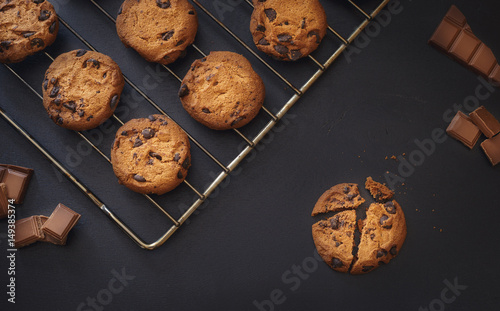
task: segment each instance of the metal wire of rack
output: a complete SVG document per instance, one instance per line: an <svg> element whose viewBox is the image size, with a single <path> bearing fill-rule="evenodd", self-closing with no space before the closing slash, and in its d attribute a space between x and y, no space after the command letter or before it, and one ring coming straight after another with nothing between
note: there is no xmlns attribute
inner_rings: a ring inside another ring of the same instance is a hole
<svg viewBox="0 0 500 311"><path fill-rule="evenodd" d="M156 249L166 242L226 178L273 128L278 122L339 56L370 22L387 4L391 0L382 0L378 6L370 13L366 12L352 0L348 0L352 7L363 16L363 20L355 30L346 38L342 36L329 25L327 30L342 43L326 61L322 63L312 56L307 56L318 70L301 86L297 87L286 78L249 46L197 0L191 0L195 5L250 53L274 75L291 89L294 93L277 113L272 113L265 105L262 110L268 115L269 120L252 139L236 129L232 130L245 141L246 145L232 161L225 165L215 156L184 128L191 142L201 149L222 171L217 175L206 189L200 191L186 180L183 182L196 194L197 198L181 216L177 219L149 195L143 195L147 200L164 214L172 223L171 227L155 241L148 244L114 213L83 183L63 165L0 107L0 115L17 131L23 136L35 147L58 169L73 183L105 214L135 242L142 248L150 250ZM171 118L164 110L124 74L124 81L160 113ZM60 23L91 50L97 51L91 44L69 25L66 21L59 17ZM37 91L10 66L5 64L3 65L15 76L32 92L42 100L42 95ZM107 161L111 163L109 157L81 132L75 132L94 150ZM94 0L89 1L110 20L115 24L116 20L105 9ZM168 66L162 65L164 69L170 73L180 83L182 79ZM193 43L192 47L202 56L207 55ZM121 124L125 123L115 115L111 117ZM44 51L47 57L53 61L54 57ZM253 7L251 0L244 0L248 5Z"/></svg>

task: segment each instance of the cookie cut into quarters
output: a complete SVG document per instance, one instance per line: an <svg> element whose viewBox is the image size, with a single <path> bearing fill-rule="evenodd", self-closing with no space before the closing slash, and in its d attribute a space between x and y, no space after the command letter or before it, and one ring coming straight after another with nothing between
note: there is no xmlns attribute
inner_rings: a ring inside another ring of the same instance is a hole
<svg viewBox="0 0 500 311"><path fill-rule="evenodd" d="M150 62L154 62L166 65L171 63L184 55L187 47L193 43L197 32L198 26L197 14L193 6L186 0L151 0L147 1L125 0L119 10L116 22L117 31L120 39L126 47L131 47L135 50L145 59Z"/></svg>
<svg viewBox="0 0 500 311"><path fill-rule="evenodd" d="M59 28L59 21L53 5L48 0L5 0L0 2L0 63L14 63L22 61L28 56L40 51L44 49L55 41Z"/></svg>

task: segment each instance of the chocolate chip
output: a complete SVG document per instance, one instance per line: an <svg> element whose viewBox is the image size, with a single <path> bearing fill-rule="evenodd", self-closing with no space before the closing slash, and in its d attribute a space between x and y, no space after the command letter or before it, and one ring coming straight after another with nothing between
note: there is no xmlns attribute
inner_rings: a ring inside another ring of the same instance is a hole
<svg viewBox="0 0 500 311"><path fill-rule="evenodd" d="M370 237L372 241L375 237L375 234L371 233L373 234L370 234Z"/></svg>
<svg viewBox="0 0 500 311"><path fill-rule="evenodd" d="M318 31L314 30L308 33L307 37L310 37L315 36L316 38L316 42L318 45L321 41L321 39Z"/></svg>
<svg viewBox="0 0 500 311"><path fill-rule="evenodd" d="M388 252L384 249L380 249L382 250L377 251L376 258L381 258L379 257L387 256Z"/></svg>
<svg viewBox="0 0 500 311"><path fill-rule="evenodd" d="M386 263L383 261L379 261L378 263L379 267L380 265L384 265Z"/></svg>
<svg viewBox="0 0 500 311"><path fill-rule="evenodd" d="M86 118L88 119L85 120L90 121L93 117L93 115L92 115Z"/></svg>
<svg viewBox="0 0 500 311"><path fill-rule="evenodd" d="M331 227L333 230L337 230L338 229L340 224L339 225L338 217L335 217L330 220L331 226Z"/></svg>
<svg viewBox="0 0 500 311"><path fill-rule="evenodd" d="M76 107L76 103L74 101L70 101L68 102L63 104L64 107L75 112Z"/></svg>
<svg viewBox="0 0 500 311"><path fill-rule="evenodd" d="M174 161L178 162L180 158L180 154L178 153L177 152L174 156Z"/></svg>
<svg viewBox="0 0 500 311"><path fill-rule="evenodd" d="M160 120L162 121L161 125L165 126L168 125L168 121L164 120Z"/></svg>
<svg viewBox="0 0 500 311"><path fill-rule="evenodd" d="M155 131L153 129L147 128L143 130L141 134L142 134L144 138L148 139L152 138L155 134Z"/></svg>
<svg viewBox="0 0 500 311"><path fill-rule="evenodd" d="M241 117L239 117L232 121L230 125L232 127L234 126L242 120L246 118L243 116Z"/></svg>
<svg viewBox="0 0 500 311"><path fill-rule="evenodd" d="M34 3L37 4L43 3L45 0L33 0Z"/></svg>
<svg viewBox="0 0 500 311"><path fill-rule="evenodd" d="M301 28L304 29L306 25L306 21L305 18L304 18L301 23Z"/></svg>
<svg viewBox="0 0 500 311"><path fill-rule="evenodd" d="M177 176L180 180L181 179L183 178L183 175L181 171L178 171Z"/></svg>
<svg viewBox="0 0 500 311"><path fill-rule="evenodd" d="M80 57L86 54L87 52L87 50L81 49L76 52L76 57Z"/></svg>
<svg viewBox="0 0 500 311"><path fill-rule="evenodd" d="M265 32L266 30L265 26L261 25L257 25L256 30L257 31L261 32Z"/></svg>
<svg viewBox="0 0 500 311"><path fill-rule="evenodd" d="M88 63L92 63L90 64L97 69L101 68L100 67L100 64L98 60L92 58L88 59L83 65L83 68L86 68Z"/></svg>
<svg viewBox="0 0 500 311"><path fill-rule="evenodd" d="M195 11L191 10L189 10L188 13L190 15L195 15Z"/></svg>
<svg viewBox="0 0 500 311"><path fill-rule="evenodd" d="M208 108L202 108L202 112L207 113L207 114L211 112L210 111Z"/></svg>
<svg viewBox="0 0 500 311"><path fill-rule="evenodd" d="M23 32L23 37L27 38L34 35L36 32Z"/></svg>
<svg viewBox="0 0 500 311"><path fill-rule="evenodd" d="M80 116L78 117L83 117L85 113L83 110L80 110L78 114Z"/></svg>
<svg viewBox="0 0 500 311"><path fill-rule="evenodd" d="M146 164L149 165L153 165L154 162L153 159L149 159Z"/></svg>
<svg viewBox="0 0 500 311"><path fill-rule="evenodd" d="M38 18L39 21L44 21L48 19L51 15L51 12L47 10L41 10L40 15Z"/></svg>
<svg viewBox="0 0 500 311"><path fill-rule="evenodd" d="M63 120L64 121L62 117L58 116L56 120L57 123L59 124L63 124Z"/></svg>
<svg viewBox="0 0 500 311"><path fill-rule="evenodd" d="M32 47L35 46L40 47L40 48L45 46L45 45L44 41L40 38L33 38L35 39L31 40L30 44Z"/></svg>
<svg viewBox="0 0 500 311"><path fill-rule="evenodd" d="M396 214L397 210L396 207L392 201L388 201L390 202L385 203L384 206L386 210L389 214Z"/></svg>
<svg viewBox="0 0 500 311"><path fill-rule="evenodd" d="M352 201L355 196L354 194L348 194L347 197L348 200L351 201Z"/></svg>
<svg viewBox="0 0 500 311"><path fill-rule="evenodd" d="M148 119L153 122L156 121L156 117L154 115L150 115L149 114Z"/></svg>
<svg viewBox="0 0 500 311"><path fill-rule="evenodd" d="M44 90L47 90L48 86L48 80L46 77L43 82L43 86Z"/></svg>
<svg viewBox="0 0 500 311"><path fill-rule="evenodd" d="M277 37L280 42L288 42L292 40L292 36L289 34L285 33L283 34L279 34Z"/></svg>
<svg viewBox="0 0 500 311"><path fill-rule="evenodd" d="M336 241L335 246L337 247L341 245L342 243L338 241Z"/></svg>
<svg viewBox="0 0 500 311"><path fill-rule="evenodd" d="M344 186L343 191L343 192L347 194L350 190L350 188L346 186Z"/></svg>
<svg viewBox="0 0 500 311"><path fill-rule="evenodd" d="M126 131L122 131L121 134L123 136L128 136L128 132Z"/></svg>
<svg viewBox="0 0 500 311"><path fill-rule="evenodd" d="M157 158L157 159L161 161L162 159L162 158L158 153L154 152L150 152L149 155L151 157Z"/></svg>
<svg viewBox="0 0 500 311"><path fill-rule="evenodd" d="M57 21L55 21L50 25L49 30L49 31L52 35L54 33L57 25Z"/></svg>
<svg viewBox="0 0 500 311"><path fill-rule="evenodd" d="M213 76L214 78L214 74L210 74L206 77L206 81L209 81Z"/></svg>
<svg viewBox="0 0 500 311"><path fill-rule="evenodd" d="M134 142L133 147L135 148L141 146L143 143L141 139L140 138L136 138L136 140Z"/></svg>
<svg viewBox="0 0 500 311"><path fill-rule="evenodd" d="M389 250L390 254L394 256L397 255L398 251L397 253L397 246L393 246L390 250L390 252Z"/></svg>
<svg viewBox="0 0 500 311"><path fill-rule="evenodd" d="M384 225L385 221L387 221L388 217L387 215L382 215L379 221L380 223L380 225Z"/></svg>
<svg viewBox="0 0 500 311"><path fill-rule="evenodd" d="M341 260L337 258L333 257L332 260L332 267L335 268L339 268L343 266L343 264Z"/></svg>
<svg viewBox="0 0 500 311"><path fill-rule="evenodd" d="M8 50L12 42L7 40L0 42L0 45L3 49Z"/></svg>
<svg viewBox="0 0 500 311"><path fill-rule="evenodd" d="M171 5L169 0L164 1L160 0L157 0L156 2L158 7L162 8L163 9L169 8L170 6Z"/></svg>
<svg viewBox="0 0 500 311"><path fill-rule="evenodd" d="M51 78L50 82L52 83L50 84L56 84L57 83L57 79L55 78Z"/></svg>
<svg viewBox="0 0 500 311"><path fill-rule="evenodd" d="M302 56L302 52L301 54L300 50L292 50L291 53L290 60L294 61L300 59Z"/></svg>
<svg viewBox="0 0 500 311"><path fill-rule="evenodd" d="M51 91L49 95L49 97L53 98L57 96L58 92L60 91L60 87L58 86L54 86Z"/></svg>
<svg viewBox="0 0 500 311"><path fill-rule="evenodd" d="M290 51L289 50L286 46L282 45L278 45L280 44L274 46L275 51L279 53L280 54L286 54Z"/></svg>
<svg viewBox="0 0 500 311"><path fill-rule="evenodd" d="M175 46L179 46L183 44L185 41L183 38L182 40L178 41Z"/></svg>
<svg viewBox="0 0 500 311"><path fill-rule="evenodd" d="M166 41L170 39L174 34L175 30L172 30L168 31L162 34L162 40Z"/></svg>
<svg viewBox="0 0 500 311"><path fill-rule="evenodd" d="M117 14L119 15L123 13L122 12L123 9L121 5L120 7Z"/></svg>
<svg viewBox="0 0 500 311"><path fill-rule="evenodd" d="M57 97L57 98L52 101L55 105L60 106L62 100L61 99L59 94Z"/></svg>
<svg viewBox="0 0 500 311"><path fill-rule="evenodd" d="M189 89L186 84L182 84L179 90L178 95L179 97L183 97L189 94Z"/></svg>
<svg viewBox="0 0 500 311"><path fill-rule="evenodd" d="M190 165L190 158L188 157L183 161L182 166L184 169L188 169Z"/></svg>
<svg viewBox="0 0 500 311"><path fill-rule="evenodd" d="M267 38L262 37L264 38L261 38L258 42L259 45L270 45L270 43L265 39Z"/></svg>
<svg viewBox="0 0 500 311"><path fill-rule="evenodd" d="M362 268L362 272L368 272L374 268L374 266L363 266Z"/></svg>
<svg viewBox="0 0 500 311"><path fill-rule="evenodd" d="M133 153L133 159L136 159L137 157L137 153Z"/></svg>
<svg viewBox="0 0 500 311"><path fill-rule="evenodd" d="M118 101L118 95L116 94L111 98L110 102L110 106L112 109L117 105Z"/></svg>
<svg viewBox="0 0 500 311"><path fill-rule="evenodd" d="M276 18L277 14L275 10L271 8L267 9L265 9L264 12L265 14L268 18L270 22L274 21Z"/></svg>
<svg viewBox="0 0 500 311"><path fill-rule="evenodd" d="M136 174L132 177L137 181L140 182L146 182L146 180L143 176Z"/></svg>

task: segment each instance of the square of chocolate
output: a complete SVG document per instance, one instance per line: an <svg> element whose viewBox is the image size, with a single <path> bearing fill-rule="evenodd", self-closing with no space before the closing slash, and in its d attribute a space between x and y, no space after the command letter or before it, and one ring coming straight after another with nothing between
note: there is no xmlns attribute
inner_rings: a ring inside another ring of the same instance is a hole
<svg viewBox="0 0 500 311"><path fill-rule="evenodd" d="M443 19L429 41L430 44L433 44L439 47L445 51L448 51L461 29L456 25L450 22L446 19Z"/></svg>
<svg viewBox="0 0 500 311"><path fill-rule="evenodd" d="M462 30L450 49L450 53L458 60L468 64L481 42L478 38L477 38L470 32L466 30Z"/></svg>
<svg viewBox="0 0 500 311"><path fill-rule="evenodd" d="M60 245L65 245L66 243L66 236L63 240L59 240L55 238L48 234L44 234L44 237L39 241L44 242L49 242L53 244ZM38 216L40 220L40 228L42 227L49 218L49 217L42 215Z"/></svg>
<svg viewBox="0 0 500 311"><path fill-rule="evenodd" d="M69 208L64 205L60 203L55 209L47 221L43 224L42 229L44 233L51 236L56 239L60 241L65 241L68 234L71 229L75 226L81 215L75 212Z"/></svg>
<svg viewBox="0 0 500 311"><path fill-rule="evenodd" d="M481 43L481 44L471 60L470 64L474 69L480 73L484 73L489 76L489 74L497 63L497 61L493 53L490 48L485 45L486 44Z"/></svg>
<svg viewBox="0 0 500 311"><path fill-rule="evenodd" d="M459 110L450 123L446 131L450 136L460 141L465 145L471 149L473 148L479 138L481 133L478 127L473 123L469 117L460 111Z"/></svg>
<svg viewBox="0 0 500 311"><path fill-rule="evenodd" d="M43 238L43 234L40 229L39 225L35 216L32 216L27 218L22 219L15 222L15 247L20 248L31 244Z"/></svg>
<svg viewBox="0 0 500 311"><path fill-rule="evenodd" d="M469 114L470 118L486 137L490 138L494 136L500 132L500 123L483 105Z"/></svg>
<svg viewBox="0 0 500 311"><path fill-rule="evenodd" d="M448 11L446 15L449 19L456 23L461 27L465 27L464 26L466 23L467 22L465 17L458 9L455 5L452 5Z"/></svg>
<svg viewBox="0 0 500 311"><path fill-rule="evenodd" d="M500 163L500 135L497 135L493 137L488 139L487 139L481 143L481 146L483 150L492 164L494 166Z"/></svg>
<svg viewBox="0 0 500 311"><path fill-rule="evenodd" d="M13 199L15 204L21 204L23 201L30 181L33 173L32 169L11 165L0 164L0 168L3 168L2 173L0 173L1 177L0 182L6 183L7 189L7 194L9 199Z"/></svg>
<svg viewBox="0 0 500 311"><path fill-rule="evenodd" d="M500 65L496 64L496 65L493 69L488 77L489 77L494 84L498 87L500 87Z"/></svg>

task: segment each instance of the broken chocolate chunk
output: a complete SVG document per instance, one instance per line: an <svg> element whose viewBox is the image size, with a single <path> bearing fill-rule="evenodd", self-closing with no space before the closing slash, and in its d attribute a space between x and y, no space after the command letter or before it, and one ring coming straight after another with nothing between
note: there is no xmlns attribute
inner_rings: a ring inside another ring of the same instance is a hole
<svg viewBox="0 0 500 311"><path fill-rule="evenodd" d="M90 64L97 69L101 68L100 67L100 65L99 61L92 58L88 59L83 65L83 68L86 68L88 63L92 63Z"/></svg>
<svg viewBox="0 0 500 311"><path fill-rule="evenodd" d="M166 41L170 39L174 34L175 30L172 30L168 31L162 34L162 40Z"/></svg>
<svg viewBox="0 0 500 311"><path fill-rule="evenodd" d="M266 30L265 26L261 25L259 25L256 27L256 31L263 32L267 31Z"/></svg>
<svg viewBox="0 0 500 311"><path fill-rule="evenodd" d="M397 246L393 246L390 250L390 254L394 256L397 255L398 251L397 253Z"/></svg>
<svg viewBox="0 0 500 311"><path fill-rule="evenodd" d="M76 52L76 57L80 57L86 54L87 52L87 50L81 49Z"/></svg>
<svg viewBox="0 0 500 311"><path fill-rule="evenodd" d="M332 267L335 268L339 268L343 266L343 262L339 259L334 257L332 259Z"/></svg>
<svg viewBox="0 0 500 311"><path fill-rule="evenodd" d="M274 46L275 51L279 53L280 54L286 54L290 51L289 50L286 46L278 44Z"/></svg>
<svg viewBox="0 0 500 311"><path fill-rule="evenodd" d="M133 147L135 148L141 146L143 143L141 139L140 138L136 138L136 140L134 142Z"/></svg>
<svg viewBox="0 0 500 311"><path fill-rule="evenodd" d="M270 44L266 39L264 36L263 38L261 38L258 42L259 45L270 45Z"/></svg>
<svg viewBox="0 0 500 311"><path fill-rule="evenodd" d="M45 43L44 42L41 38L34 38L34 39L30 41L30 45L33 47L34 46L41 47L39 48L44 47Z"/></svg>
<svg viewBox="0 0 500 311"><path fill-rule="evenodd" d="M171 5L170 1L168 0L165 1L159 0L156 1L158 7L162 8L160 9L165 9L170 7Z"/></svg>
<svg viewBox="0 0 500 311"><path fill-rule="evenodd" d="M157 158L157 159L161 161L162 159L162 158L158 153L154 152L150 152L149 155L151 157Z"/></svg>
<svg viewBox="0 0 500 311"><path fill-rule="evenodd" d="M51 12L47 10L41 10L40 15L38 18L39 21L44 21L48 19L51 15Z"/></svg>
<svg viewBox="0 0 500 311"><path fill-rule="evenodd" d="M290 60L294 61L299 59L303 56L301 52L299 51L301 50L292 50L290 54L291 54L290 56Z"/></svg>
<svg viewBox="0 0 500 311"><path fill-rule="evenodd" d="M330 220L331 226L331 227L333 230L337 230L338 229L340 224L339 225L338 217L335 217Z"/></svg>
<svg viewBox="0 0 500 311"><path fill-rule="evenodd" d="M32 36L37 32L23 32L23 37L27 38Z"/></svg>
<svg viewBox="0 0 500 311"><path fill-rule="evenodd" d="M231 123L231 127L232 127L234 126L242 120L246 118L243 116L241 117L239 117L232 121Z"/></svg>
<svg viewBox="0 0 500 311"><path fill-rule="evenodd" d="M388 219L389 217L386 215L382 215L379 221L380 223L380 225L384 225L384 224Z"/></svg>
<svg viewBox="0 0 500 311"><path fill-rule="evenodd" d="M111 98L110 103L110 107L113 109L115 107L118 102L118 95L116 94Z"/></svg>
<svg viewBox="0 0 500 311"><path fill-rule="evenodd" d="M397 210L396 211L396 207L392 201L390 201L386 203L385 202L384 206L386 210L389 214L396 214Z"/></svg>
<svg viewBox="0 0 500 311"><path fill-rule="evenodd" d="M143 130L141 134L142 134L144 138L149 139L153 137L154 137L155 133L155 131L154 130L150 128L147 128Z"/></svg>
<svg viewBox="0 0 500 311"><path fill-rule="evenodd" d="M189 157L185 157L187 158L183 161L182 166L184 169L188 169L190 165L190 159Z"/></svg>
<svg viewBox="0 0 500 311"><path fill-rule="evenodd" d="M376 258L381 258L379 257L387 256L388 252L384 249L380 249L382 250L377 251Z"/></svg>
<svg viewBox="0 0 500 311"><path fill-rule="evenodd" d="M55 21L50 25L49 29L49 31L52 35L55 31L56 27L57 24L57 21Z"/></svg>
<svg viewBox="0 0 500 311"><path fill-rule="evenodd" d="M49 95L49 97L53 98L57 96L58 92L60 91L60 87L58 86L54 86L51 91Z"/></svg>
<svg viewBox="0 0 500 311"><path fill-rule="evenodd" d="M202 108L202 112L207 113L207 114L211 112L210 111L208 108Z"/></svg>
<svg viewBox="0 0 500 311"><path fill-rule="evenodd" d="M178 171L177 177L180 179L184 178L183 177L183 175L181 171Z"/></svg>
<svg viewBox="0 0 500 311"><path fill-rule="evenodd" d="M128 132L126 131L122 131L121 134L123 136L128 136Z"/></svg>
<svg viewBox="0 0 500 311"><path fill-rule="evenodd" d="M307 37L310 37L315 36L316 38L316 42L318 45L321 41L321 39L318 31L314 30L312 31L310 31L307 35Z"/></svg>
<svg viewBox="0 0 500 311"><path fill-rule="evenodd" d="M76 103L74 101L70 101L68 102L63 104L64 107L75 112L76 107Z"/></svg>
<svg viewBox="0 0 500 311"><path fill-rule="evenodd" d="M285 33L283 34L279 34L277 37L280 42L290 42L292 40L292 36L289 34Z"/></svg>

